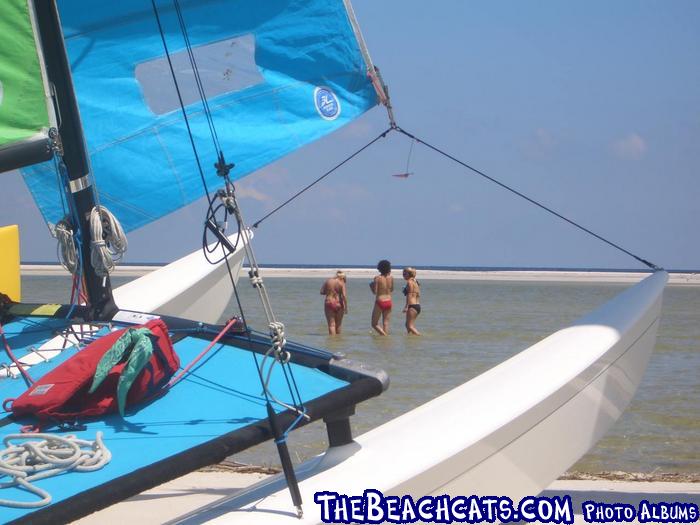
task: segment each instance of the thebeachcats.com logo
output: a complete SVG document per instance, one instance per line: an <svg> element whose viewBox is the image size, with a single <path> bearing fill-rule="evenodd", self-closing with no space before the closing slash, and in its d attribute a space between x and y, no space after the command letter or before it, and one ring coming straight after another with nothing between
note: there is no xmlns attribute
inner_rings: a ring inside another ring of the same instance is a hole
<svg viewBox="0 0 700 525"><path fill-rule="evenodd" d="M339 99L331 89L325 86L320 86L315 88L314 93L314 102L317 111L322 118L326 120L335 120L340 114L341 108Z"/></svg>
<svg viewBox="0 0 700 525"><path fill-rule="evenodd" d="M516 502L505 496L424 496L415 500L410 495L396 496L385 496L380 490L366 489L362 496L349 496L330 491L315 492L314 502L320 506L321 520L325 523L348 523L369 524L392 523L492 523L535 522L562 524L574 524L575 509L570 495L548 497L542 496L527 496ZM700 517L698 506L694 503L666 502L651 503L643 499L638 506L621 503L584 502L578 512L587 523L624 523L636 520L640 523L695 523Z"/></svg>

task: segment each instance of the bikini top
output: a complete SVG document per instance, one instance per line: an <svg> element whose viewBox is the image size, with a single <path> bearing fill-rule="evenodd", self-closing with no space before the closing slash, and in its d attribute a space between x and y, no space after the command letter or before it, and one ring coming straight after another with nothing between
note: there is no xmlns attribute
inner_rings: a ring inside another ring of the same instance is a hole
<svg viewBox="0 0 700 525"><path fill-rule="evenodd" d="M408 284L406 284L403 288L402 292L404 296L407 296L409 292L408 288ZM420 287L420 283L416 280L416 284ZM413 292L417 294L420 292Z"/></svg>

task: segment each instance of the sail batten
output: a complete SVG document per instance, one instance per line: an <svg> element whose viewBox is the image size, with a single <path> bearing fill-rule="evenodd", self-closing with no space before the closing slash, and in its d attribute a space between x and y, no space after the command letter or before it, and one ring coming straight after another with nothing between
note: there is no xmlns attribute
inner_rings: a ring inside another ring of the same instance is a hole
<svg viewBox="0 0 700 525"><path fill-rule="evenodd" d="M237 164L231 175L236 180L342 127L376 105L379 100L368 74L369 66L343 0L209 0L205 2L181 1L182 14L219 140L228 160ZM138 228L198 199L204 193L171 77L171 73L153 12L144 10L144 2L132 0L104 5L74 0L58 1L93 173L101 201L112 209L127 231ZM217 158L203 104L198 95L188 51L172 1L158 0L157 5L171 59L208 184L213 188L221 185L212 166ZM60 216L52 166L45 164L23 170L23 175L47 221L55 222Z"/></svg>

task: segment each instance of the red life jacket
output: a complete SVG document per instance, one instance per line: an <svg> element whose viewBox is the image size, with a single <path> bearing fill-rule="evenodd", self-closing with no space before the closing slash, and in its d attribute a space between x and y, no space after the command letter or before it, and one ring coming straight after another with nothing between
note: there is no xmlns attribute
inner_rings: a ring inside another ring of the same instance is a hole
<svg viewBox="0 0 700 525"><path fill-rule="evenodd" d="M124 328L110 333L93 342L35 382L28 390L12 402L11 410L15 416L33 415L42 420L74 420L80 417L97 416L118 411L117 404L117 386L120 375L126 363L125 359L115 365L101 384L93 393L88 393L99 361L128 328ZM159 319L154 319L141 326L135 326L130 328L148 328L152 333L153 351L149 361L134 381L127 395L126 407L152 397L166 384L179 367L179 359L174 350L165 323Z"/></svg>

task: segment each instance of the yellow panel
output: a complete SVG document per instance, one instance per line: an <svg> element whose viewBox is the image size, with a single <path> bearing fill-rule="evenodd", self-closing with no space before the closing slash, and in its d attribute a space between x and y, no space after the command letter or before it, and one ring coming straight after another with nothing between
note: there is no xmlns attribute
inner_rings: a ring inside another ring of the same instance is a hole
<svg viewBox="0 0 700 525"><path fill-rule="evenodd" d="M0 293L5 293L12 301L19 302L21 299L20 260L19 237L19 229L17 225L0 227Z"/></svg>
<svg viewBox="0 0 700 525"><path fill-rule="evenodd" d="M9 310L10 314L17 316L26 316L30 315L43 316L52 316L61 308L61 304L46 304L40 305L19 304L10 306Z"/></svg>

